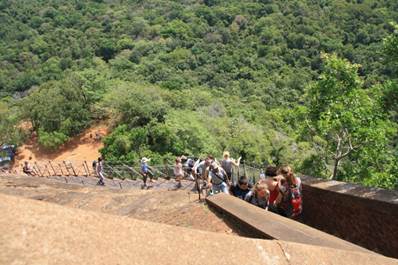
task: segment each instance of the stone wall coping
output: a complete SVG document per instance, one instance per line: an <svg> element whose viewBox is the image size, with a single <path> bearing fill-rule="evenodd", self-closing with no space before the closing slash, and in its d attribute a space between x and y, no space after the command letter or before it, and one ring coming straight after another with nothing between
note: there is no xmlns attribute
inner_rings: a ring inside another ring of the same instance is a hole
<svg viewBox="0 0 398 265"><path fill-rule="evenodd" d="M371 252L366 249L344 240L288 218L283 217L250 204L238 198L221 193L216 195L206 198L207 203L221 212L237 220L237 222L245 226L255 229L260 236L273 239L286 241L334 248L354 251Z"/></svg>
<svg viewBox="0 0 398 265"><path fill-rule="evenodd" d="M371 187L366 187L358 184L342 182L343 181L330 180L318 178L307 176L300 176L303 184L312 187L330 191L356 197L379 201L392 204L398 205L398 190L388 190L379 188Z"/></svg>

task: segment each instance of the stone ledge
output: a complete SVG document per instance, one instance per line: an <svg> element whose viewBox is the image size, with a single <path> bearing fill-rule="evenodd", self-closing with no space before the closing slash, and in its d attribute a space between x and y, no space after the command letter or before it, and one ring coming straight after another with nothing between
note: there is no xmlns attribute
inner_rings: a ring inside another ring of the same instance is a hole
<svg viewBox="0 0 398 265"><path fill-rule="evenodd" d="M303 209L302 220L304 223L338 237L387 256L398 258L398 191L387 190L365 187L355 184L313 178L302 176L303 184Z"/></svg>
<svg viewBox="0 0 398 265"><path fill-rule="evenodd" d="M279 240L333 248L342 249L353 251L358 251L372 253L368 250L363 248L303 224L295 221L264 210L258 207L252 205L242 200L226 194L221 193L214 196L208 197L206 200L209 205L233 219L239 224L246 227L260 238L267 238Z"/></svg>
<svg viewBox="0 0 398 265"><path fill-rule="evenodd" d="M343 194L350 196L368 199L397 205L398 208L398 191L394 190L387 190L379 188L369 187L365 187L358 184L349 183L338 181L333 180L329 180L307 176L300 176L304 185L310 186L312 187Z"/></svg>

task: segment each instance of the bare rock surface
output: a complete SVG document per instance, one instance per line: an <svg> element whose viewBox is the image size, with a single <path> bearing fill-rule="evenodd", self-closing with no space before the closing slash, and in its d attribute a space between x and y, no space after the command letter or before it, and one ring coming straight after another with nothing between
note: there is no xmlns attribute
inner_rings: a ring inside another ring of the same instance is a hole
<svg viewBox="0 0 398 265"><path fill-rule="evenodd" d="M341 250L277 241L270 241L233 236L155 223L119 216L61 206L56 204L0 194L0 211L2 215L0 222L0 264L185 264L250 264L398 264L396 260L377 255Z"/></svg>
<svg viewBox="0 0 398 265"><path fill-rule="evenodd" d="M240 231L235 230L224 222L222 218L211 211L202 203L198 202L198 195L188 190L171 191L158 189L148 190L126 189L115 189L107 187L93 186L83 186L78 183L74 184L61 182L55 179L51 179L35 177L17 176L2 176L0 179L0 193L17 196L54 203L70 207L130 217L138 219L197 229L230 234L236 234Z"/></svg>

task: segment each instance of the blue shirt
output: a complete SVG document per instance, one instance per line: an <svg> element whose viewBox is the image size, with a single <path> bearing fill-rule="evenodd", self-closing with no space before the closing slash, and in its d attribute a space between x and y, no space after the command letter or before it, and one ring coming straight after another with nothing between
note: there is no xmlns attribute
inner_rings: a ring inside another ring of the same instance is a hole
<svg viewBox="0 0 398 265"><path fill-rule="evenodd" d="M144 173L148 173L149 168L147 164L148 163L142 163L141 166L141 171Z"/></svg>

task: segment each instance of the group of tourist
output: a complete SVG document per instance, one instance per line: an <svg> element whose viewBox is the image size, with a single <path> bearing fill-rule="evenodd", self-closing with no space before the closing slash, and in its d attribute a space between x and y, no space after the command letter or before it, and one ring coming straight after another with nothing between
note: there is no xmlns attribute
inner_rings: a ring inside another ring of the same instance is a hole
<svg viewBox="0 0 398 265"><path fill-rule="evenodd" d="M296 217L302 212L302 198L301 181L299 177L295 176L292 170L289 166L275 167L267 167L265 174L261 174L258 181L252 184L246 176L240 176L236 184L232 182L232 173L234 167L239 167L241 158L236 160L231 158L229 152L225 151L223 155L223 159L219 161L209 154L204 160L189 158L182 156L176 158L173 172L175 177L176 185L177 190L182 186L181 181L186 177L190 178L191 180L199 180L203 183L202 187L210 191L209 194L224 193L229 194L269 211L288 217ZM153 173L148 163L150 159L143 157L141 160L140 173L143 178L143 184L142 188L147 188L147 180L153 183ZM105 185L103 160L100 156L93 164L93 169L99 179L97 185ZM34 172L26 160L22 171L29 175L33 175ZM198 181L195 184L200 185Z"/></svg>
<svg viewBox="0 0 398 265"><path fill-rule="evenodd" d="M283 166L279 168L272 167L266 172L270 173L263 178L261 178L251 187L248 180L244 175L240 177L237 184L231 187L230 192L232 195L245 200L252 204L275 213L288 217L295 217L301 214L302 208L302 191L300 178L294 175L292 169L288 166Z"/></svg>
<svg viewBox="0 0 398 265"><path fill-rule="evenodd" d="M301 181L299 177L295 176L290 166L274 167L268 167L264 173L259 176L259 180L255 183L251 184L246 176L240 176L236 184L232 182L232 173L234 167L239 167L241 158L235 159L231 158L229 152L225 151L223 155L223 159L219 161L209 154L204 160L189 158L182 156L176 157L173 171L177 189L182 186L181 182L186 176L192 180L199 179L204 183L205 189L210 190L210 194L224 193L229 194L246 201L249 203L269 211L288 217L296 217L302 212L302 196ZM143 183L142 188L147 188L147 181L153 182L153 173L148 163L150 159L144 157L141 159L140 172L143 178ZM95 167L96 174L99 178L98 185L104 185L103 162L100 157Z"/></svg>
<svg viewBox="0 0 398 265"><path fill-rule="evenodd" d="M281 215L288 217L296 217L302 212L302 198L301 181L299 177L295 176L290 166L274 167L268 167L265 174L260 176L259 180L252 185L246 176L241 176L236 184L232 183L232 173L233 167L239 167L241 157L236 160L231 158L229 152L224 152L223 159L219 163L213 156L209 156L202 161L198 160L193 164L192 168L188 174L193 174L197 178L204 180L205 184L210 191L210 194L222 193L230 194L254 205ZM185 157L177 157L174 169L174 173L177 183L177 187L181 187L181 180L184 176L182 161ZM190 168L188 162L186 168Z"/></svg>

